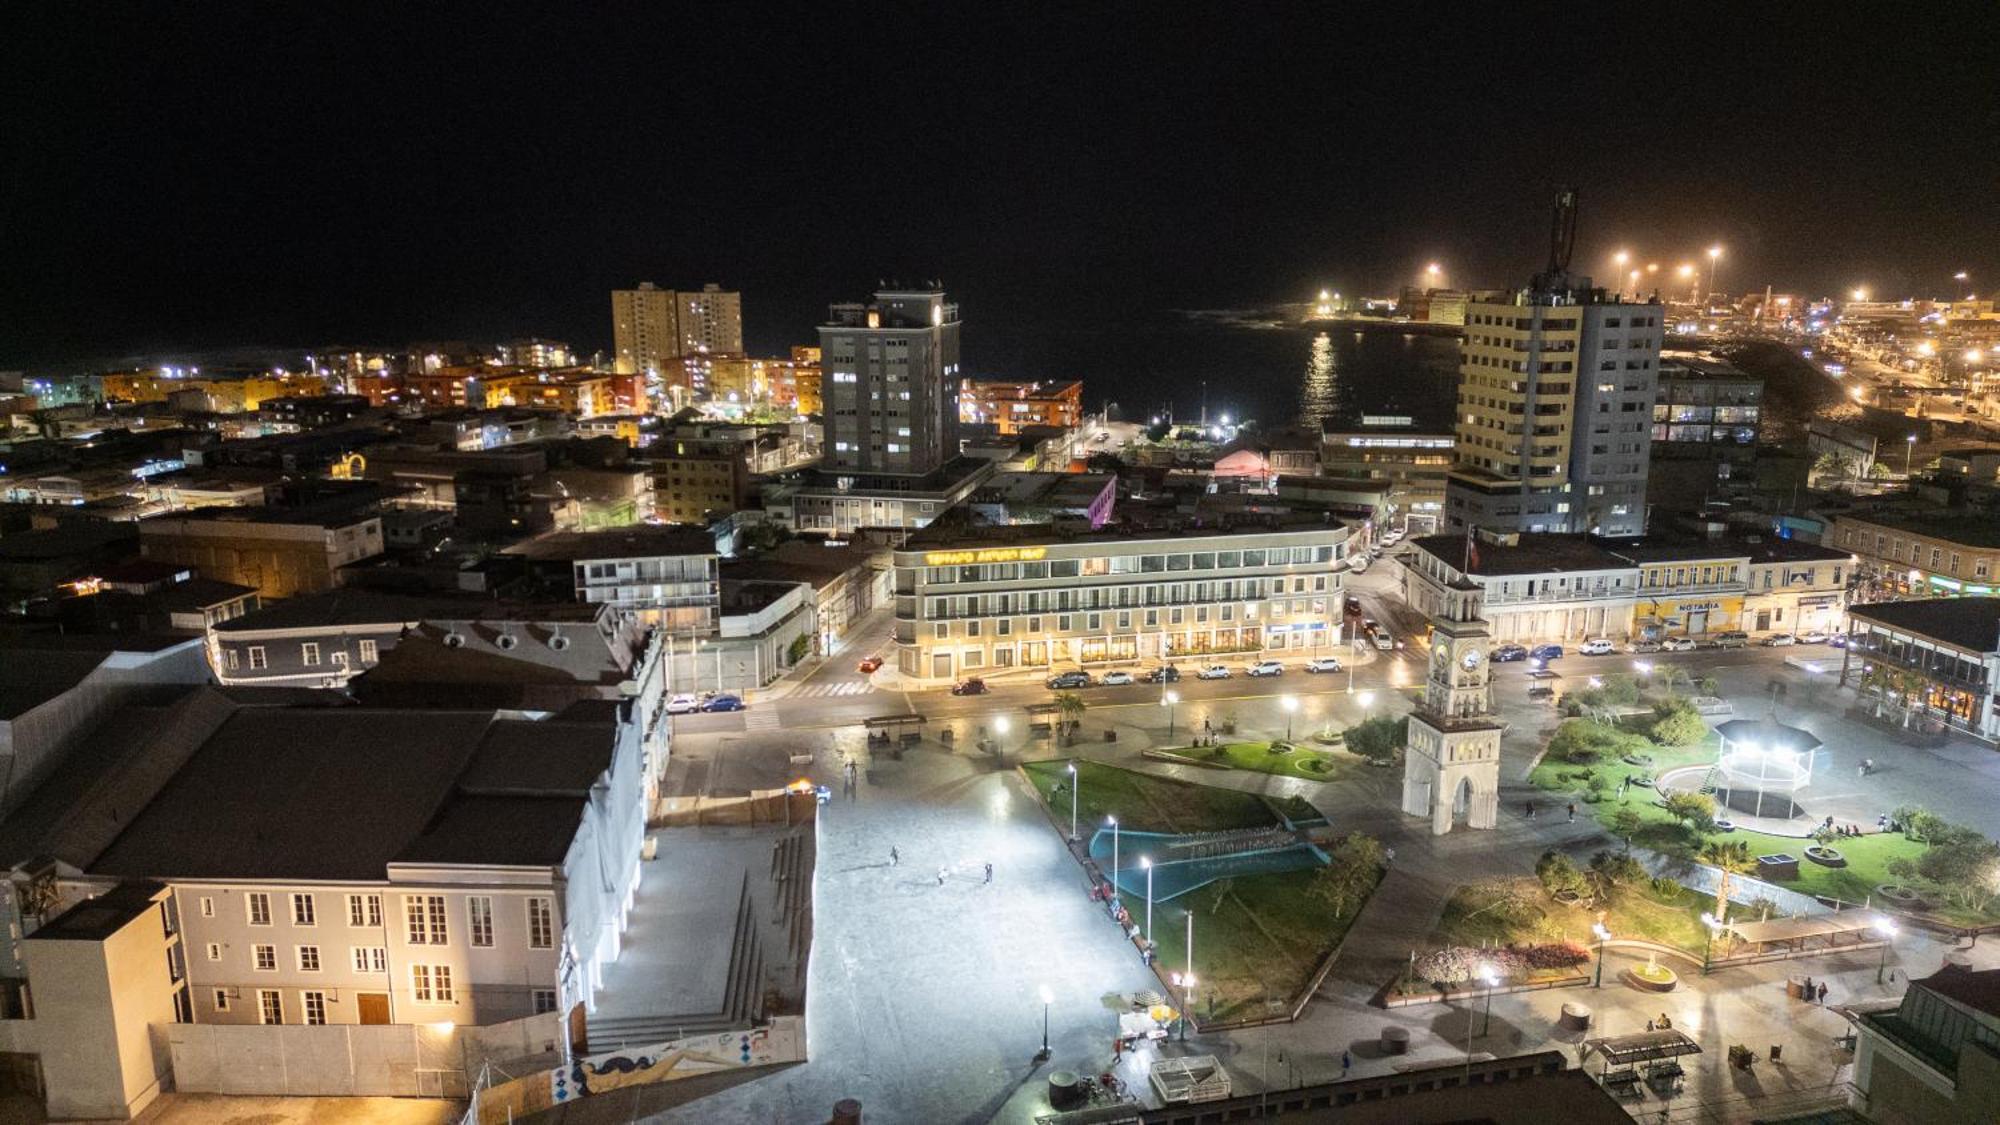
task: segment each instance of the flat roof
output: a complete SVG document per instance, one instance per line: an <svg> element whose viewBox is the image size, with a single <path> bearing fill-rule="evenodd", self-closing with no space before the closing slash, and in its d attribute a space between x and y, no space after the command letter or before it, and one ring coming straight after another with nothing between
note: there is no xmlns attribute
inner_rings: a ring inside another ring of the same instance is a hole
<svg viewBox="0 0 2000 1125"><path fill-rule="evenodd" d="M539 561L719 555L713 535L700 529L672 526L635 525L626 527L586 532L560 532L547 534L509 548L504 553Z"/></svg>
<svg viewBox="0 0 2000 1125"><path fill-rule="evenodd" d="M1316 512L1296 515L1274 513L1264 516L1248 516L1226 521L1212 516L1205 520L1189 517L1155 520L1144 523L1113 523L1093 532L1081 521L1074 525L1036 524L958 526L934 523L910 536L899 551L905 552L973 547L988 547L1012 545L1061 546L1081 544L1223 537L1306 531L1345 531L1344 523L1327 521Z"/></svg>
<svg viewBox="0 0 2000 1125"><path fill-rule="evenodd" d="M1479 561L1469 572L1485 576L1504 576L1574 570L1611 570L1627 565L1587 536L1564 534L1522 534L1514 545L1480 540L1472 544ZM1467 538L1462 535L1447 534L1420 537L1411 541L1415 547L1459 570L1466 570Z"/></svg>
<svg viewBox="0 0 2000 1125"><path fill-rule="evenodd" d="M1969 652L1985 654L2000 651L2000 597L1958 597L1873 603L1849 606L1849 616L1891 629L1919 635Z"/></svg>
<svg viewBox="0 0 2000 1125"><path fill-rule="evenodd" d="M147 880L122 881L106 892L79 902L27 935L28 940L62 940L103 941L155 906L159 897L166 889L163 884Z"/></svg>
<svg viewBox="0 0 2000 1125"><path fill-rule="evenodd" d="M1880 511L1852 511L1840 513L1837 519L1848 519L1973 547L1986 548L2000 548L2000 520L1981 512L1948 513L1907 513Z"/></svg>
<svg viewBox="0 0 2000 1125"><path fill-rule="evenodd" d="M506 602L482 596L410 595L355 588L344 588L287 599L215 625L216 632L253 632L266 630L416 622L477 620L593 622L603 608L595 604L575 602Z"/></svg>

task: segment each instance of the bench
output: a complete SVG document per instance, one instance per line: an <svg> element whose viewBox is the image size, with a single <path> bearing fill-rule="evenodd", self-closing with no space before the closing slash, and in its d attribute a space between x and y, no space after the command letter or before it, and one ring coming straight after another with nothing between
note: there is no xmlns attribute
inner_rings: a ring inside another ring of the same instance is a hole
<svg viewBox="0 0 2000 1125"><path fill-rule="evenodd" d="M1638 1086L1639 1078L1636 1069L1628 1067L1620 1069L1607 1071L1601 1076L1601 1085L1608 1089L1633 1090Z"/></svg>

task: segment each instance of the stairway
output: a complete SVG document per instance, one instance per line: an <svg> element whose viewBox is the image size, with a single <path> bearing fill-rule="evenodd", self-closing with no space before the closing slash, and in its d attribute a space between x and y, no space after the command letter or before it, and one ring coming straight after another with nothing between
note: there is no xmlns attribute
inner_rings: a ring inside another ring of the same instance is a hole
<svg viewBox="0 0 2000 1125"><path fill-rule="evenodd" d="M592 1015L587 1022L588 1045L592 1053L651 1045L701 1034L750 1028L762 1015L763 954L758 936L757 914L746 874L739 893L726 983L718 1010L609 1018Z"/></svg>

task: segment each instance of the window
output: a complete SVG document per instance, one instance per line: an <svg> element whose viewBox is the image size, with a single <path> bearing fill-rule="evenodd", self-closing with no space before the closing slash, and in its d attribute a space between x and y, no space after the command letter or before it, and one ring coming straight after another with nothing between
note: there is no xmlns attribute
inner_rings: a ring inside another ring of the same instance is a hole
<svg viewBox="0 0 2000 1125"><path fill-rule="evenodd" d="M316 925L316 909L315 896L310 893L294 893L291 897L293 925L310 927Z"/></svg>
<svg viewBox="0 0 2000 1125"><path fill-rule="evenodd" d="M222 946L218 943L211 942L206 944L207 959L211 961L219 961L222 956Z"/></svg>
<svg viewBox="0 0 2000 1125"><path fill-rule="evenodd" d="M378 642L373 639L362 639L358 642L359 658L364 664L372 664L378 662Z"/></svg>
<svg viewBox="0 0 2000 1125"><path fill-rule="evenodd" d="M298 966L301 971L310 972L318 972L321 968L320 951L318 945L300 945L296 949Z"/></svg>
<svg viewBox="0 0 2000 1125"><path fill-rule="evenodd" d="M214 917L214 900L212 896L201 896L199 900L199 909L201 917Z"/></svg>
<svg viewBox="0 0 2000 1125"><path fill-rule="evenodd" d="M304 666L311 667L320 665L320 645L315 642L306 642L301 644L301 661Z"/></svg>
<svg viewBox="0 0 2000 1125"><path fill-rule="evenodd" d="M412 895L404 897L408 930L408 943L414 945L445 945L448 941L445 898L441 895Z"/></svg>
<svg viewBox="0 0 2000 1125"><path fill-rule="evenodd" d="M529 944L531 948L540 949L553 948L553 925L552 900L544 897L532 897L527 900L527 906L529 933Z"/></svg>
<svg viewBox="0 0 2000 1125"><path fill-rule="evenodd" d="M258 993L259 1007L259 1022L263 1024L280 1024L284 1022L283 1015L282 996L278 990L259 989Z"/></svg>
<svg viewBox="0 0 2000 1125"><path fill-rule="evenodd" d="M253 670L261 670L267 667L266 649L262 646L249 646L248 651L249 667Z"/></svg>
<svg viewBox="0 0 2000 1125"><path fill-rule="evenodd" d="M250 892L245 896L248 923L253 926L271 926L272 922L269 894L264 892Z"/></svg>
<svg viewBox="0 0 2000 1125"><path fill-rule="evenodd" d="M533 1014L541 1014L555 1011L557 1007L557 991L552 989L536 989L532 991Z"/></svg>
<svg viewBox="0 0 2000 1125"><path fill-rule="evenodd" d="M214 1009L219 1012L227 1012L231 1010L231 998L228 989L217 988L213 992Z"/></svg>
<svg viewBox="0 0 2000 1125"><path fill-rule="evenodd" d="M411 965L413 996L416 1002L449 1004L454 1002L450 967L446 965L419 965Z"/></svg>
<svg viewBox="0 0 2000 1125"><path fill-rule="evenodd" d="M349 894L347 898L349 925L356 927L378 927L382 925L382 897L378 894Z"/></svg>
<svg viewBox="0 0 2000 1125"><path fill-rule="evenodd" d="M382 947L351 947L351 962L355 972L364 973L381 973L386 971L386 950Z"/></svg>
<svg viewBox="0 0 2000 1125"><path fill-rule="evenodd" d="M305 1023L309 1025L326 1025L326 1003L325 994L320 991L302 991L301 996Z"/></svg>
<svg viewBox="0 0 2000 1125"><path fill-rule="evenodd" d="M275 952L275 946L267 944L253 945L253 966L256 971L265 972L275 972L277 967Z"/></svg>
<svg viewBox="0 0 2000 1125"><path fill-rule="evenodd" d="M467 899L469 918L470 945L477 947L491 947L493 943L492 914L492 899L488 896L472 896Z"/></svg>

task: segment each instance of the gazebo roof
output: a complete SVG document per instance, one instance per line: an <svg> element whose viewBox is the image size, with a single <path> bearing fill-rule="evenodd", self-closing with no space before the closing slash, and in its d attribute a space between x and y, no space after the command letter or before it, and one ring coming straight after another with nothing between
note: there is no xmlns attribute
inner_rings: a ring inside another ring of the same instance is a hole
<svg viewBox="0 0 2000 1125"><path fill-rule="evenodd" d="M1795 753L1803 753L1819 749L1823 744L1816 736L1801 728L1780 723L1773 719L1735 719L1717 725L1716 730L1725 742L1744 746L1755 745L1767 750Z"/></svg>
<svg viewBox="0 0 2000 1125"><path fill-rule="evenodd" d="M1594 1049L1604 1057L1608 1064L1618 1066L1701 1053L1702 1049L1696 1042L1678 1030L1668 1029L1586 1041L1585 1046Z"/></svg>

